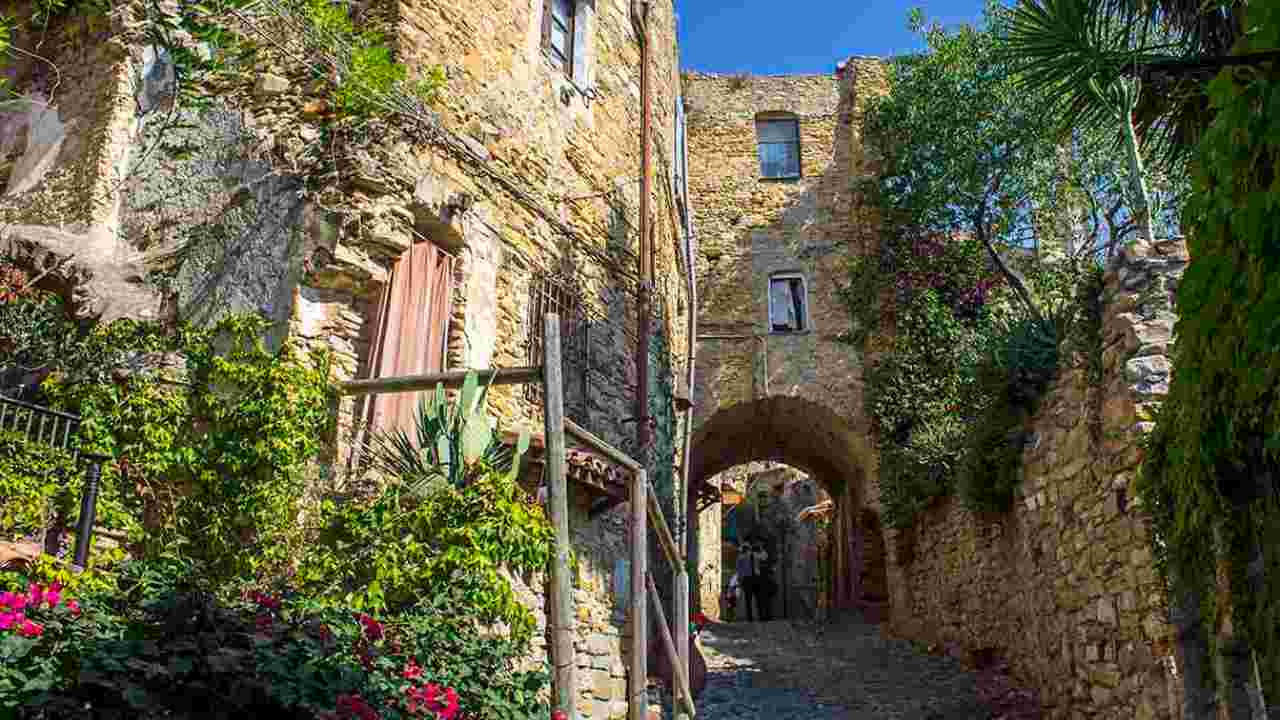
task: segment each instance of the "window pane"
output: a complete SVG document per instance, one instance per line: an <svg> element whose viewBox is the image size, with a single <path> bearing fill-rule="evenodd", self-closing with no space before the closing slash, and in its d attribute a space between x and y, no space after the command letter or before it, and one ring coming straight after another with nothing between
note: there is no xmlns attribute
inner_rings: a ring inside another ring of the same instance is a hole
<svg viewBox="0 0 1280 720"><path fill-rule="evenodd" d="M773 330L791 330L798 329L797 321L788 279L773 279L770 284L770 322Z"/></svg>
<svg viewBox="0 0 1280 720"><path fill-rule="evenodd" d="M798 138L798 124L796 120L771 120L757 122L758 138L760 142L796 142Z"/></svg>
<svg viewBox="0 0 1280 720"><path fill-rule="evenodd" d="M573 0L551 0L552 18L560 21L563 25L567 26L571 17L573 16Z"/></svg>
<svg viewBox="0 0 1280 720"><path fill-rule="evenodd" d="M761 167L761 173L763 177L785 177L798 175L800 170L798 148L794 143L774 143L766 144L762 143L759 147Z"/></svg>
<svg viewBox="0 0 1280 720"><path fill-rule="evenodd" d="M555 54L560 55L559 60L562 64L568 55L568 38L564 29L558 26L553 21L550 33L550 37L551 47Z"/></svg>

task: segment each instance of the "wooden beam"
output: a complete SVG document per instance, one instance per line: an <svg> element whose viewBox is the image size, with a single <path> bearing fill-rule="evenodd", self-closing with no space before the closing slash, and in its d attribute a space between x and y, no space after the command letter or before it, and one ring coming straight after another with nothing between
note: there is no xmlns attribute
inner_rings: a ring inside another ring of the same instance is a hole
<svg viewBox="0 0 1280 720"><path fill-rule="evenodd" d="M642 466L629 456L580 426L570 419L565 418L565 428L568 434L606 456L612 460L634 472L642 470Z"/></svg>
<svg viewBox="0 0 1280 720"><path fill-rule="evenodd" d="M552 613L552 661L554 673L554 709L563 711L570 720L577 719L574 677L576 662L573 638L573 603L570 561L570 538L569 533L561 353L558 314L549 313L544 316L544 397L545 477L548 487L548 508L554 532L554 559L552 567L551 605Z"/></svg>
<svg viewBox="0 0 1280 720"><path fill-rule="evenodd" d="M674 572L684 566L684 560L677 548L656 495L650 485L647 489L647 500L648 510L654 521L654 528L658 536L659 542Z"/></svg>
<svg viewBox="0 0 1280 720"><path fill-rule="evenodd" d="M478 370L465 370L417 375L345 381L339 384L339 393L345 396L423 391L432 390L439 384L448 389L460 388L469 373L476 372L481 383L497 386L536 382L542 378L542 367L518 367L516 368L494 368Z"/></svg>
<svg viewBox="0 0 1280 720"><path fill-rule="evenodd" d="M657 615L657 622L661 637L669 660L673 667L675 680L678 687L674 690L678 700L681 704L690 719L696 717L696 711L689 688L688 673L688 665L680 665L680 659L675 647L662 607L661 597L658 592L651 575L647 573L646 578L648 591Z"/></svg>
<svg viewBox="0 0 1280 720"><path fill-rule="evenodd" d="M631 556L630 591L632 631L630 650L630 672L628 710L628 720L648 720L647 695L648 670L647 663L647 642L648 632L646 590L648 549L647 540L647 504L641 499L647 496L647 473L642 469L635 472L633 479L631 509L632 513L631 534Z"/></svg>

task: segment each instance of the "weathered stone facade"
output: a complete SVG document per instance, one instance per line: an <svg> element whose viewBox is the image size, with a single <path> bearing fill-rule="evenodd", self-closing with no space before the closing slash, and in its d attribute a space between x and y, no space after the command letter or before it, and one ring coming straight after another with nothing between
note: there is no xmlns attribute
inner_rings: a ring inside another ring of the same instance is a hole
<svg viewBox="0 0 1280 720"><path fill-rule="evenodd" d="M690 187L698 235L699 323L693 475L699 479L754 460L775 460L803 468L842 501L836 536L849 539L855 505L876 503L874 459L862 413L862 363L859 352L841 339L848 326L848 307L840 294L850 256L874 245L878 231L873 210L865 200L860 185L875 170L875 155L862 144L862 117L867 101L885 88L885 66L879 59L852 58L831 75L762 77L685 74L691 164ZM798 120L799 178L779 179L762 178L756 119L764 114ZM769 319L770 280L779 274L803 281L806 322L799 332L774 332ZM848 563L854 548L846 542L837 550L836 571L846 601L855 595Z"/></svg>
<svg viewBox="0 0 1280 720"><path fill-rule="evenodd" d="M55 24L41 53L62 72L53 75L43 58L10 65L12 88L30 101L11 105L0 120L0 149L9 156L8 188L0 207L0 220L70 232L63 255L86 261L90 276L122 263L121 277L153 294L141 275L194 237L221 237L175 267L163 303L122 314L209 322L231 311L261 310L278 320L278 332L335 351L337 380L367 377L374 308L396 258L416 242L432 242L455 256L447 353L448 369L528 366L529 301L540 273L559 274L589 312L592 376L576 419L634 456L635 385L635 302L640 149L639 49L628 2L577 2L573 80L551 63L539 39L545 1L386 0L366 9L364 22L383 22L400 59L411 68L444 67L448 80L439 101L425 119L427 131L383 120L344 135L324 187L303 191L316 149L332 152L325 84L282 58L242 71L209 110L178 109L186 129L162 128L176 78L164 54L144 44L139 7L121 4L110 17L68 18L93 30L79 39ZM671 378L682 371L687 343L682 221L674 178L678 85L674 7L667 1L650 7L654 165L653 204L657 319L652 359L655 481L671 493L680 438ZM594 514L585 488L571 489L571 534L578 561L575 595L581 717L604 718L625 715L627 684L622 649L627 632L628 503ZM541 428L541 405L518 388L494 388L490 407L507 428ZM347 401L340 407L339 440L330 461L334 476L346 472L363 400ZM545 582L529 577L526 594L545 628ZM185 148L170 154L155 135ZM20 33L14 44L34 42Z"/></svg>
<svg viewBox="0 0 1280 720"><path fill-rule="evenodd" d="M1178 717L1178 684L1172 677L1172 639L1143 514L1131 487L1141 456L1139 439L1151 429L1152 412L1168 390L1172 329L1171 294L1187 261L1185 245L1175 241L1124 248L1106 275L1100 384L1090 384L1084 358L1076 357L1050 389L1036 418L1024 457L1020 498L1012 512L995 520L975 517L953 499L937 505L910 531L888 531L893 628L910 638L942 643L954 652L1003 655L1018 675L1040 690L1054 717L1149 718Z"/></svg>

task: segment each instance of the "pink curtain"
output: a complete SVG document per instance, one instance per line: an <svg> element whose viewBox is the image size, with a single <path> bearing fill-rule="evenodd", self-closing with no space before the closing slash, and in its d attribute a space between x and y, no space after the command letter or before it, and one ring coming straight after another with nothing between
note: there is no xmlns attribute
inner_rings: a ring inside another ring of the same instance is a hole
<svg viewBox="0 0 1280 720"><path fill-rule="evenodd" d="M428 241L413 245L397 260L379 305L376 332L372 345L371 377L378 378L433 373L443 371L446 336L450 307L453 258ZM415 431L415 417L419 393L395 393L374 395L369 406L369 422L372 427L383 429L401 428L413 438Z"/></svg>

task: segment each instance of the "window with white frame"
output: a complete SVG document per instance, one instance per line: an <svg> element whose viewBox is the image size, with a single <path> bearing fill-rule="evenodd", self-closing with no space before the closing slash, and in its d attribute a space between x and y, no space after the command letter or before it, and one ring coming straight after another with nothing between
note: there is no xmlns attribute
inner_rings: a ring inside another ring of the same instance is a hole
<svg viewBox="0 0 1280 720"><path fill-rule="evenodd" d="M801 174L799 126L797 117L789 113L763 113L758 115L756 123L761 177L768 179L781 179L798 178Z"/></svg>
<svg viewBox="0 0 1280 720"><path fill-rule="evenodd" d="M806 288L804 278L797 274L779 274L770 277L768 300L769 323L770 331L774 333L801 332L808 329Z"/></svg>
<svg viewBox="0 0 1280 720"><path fill-rule="evenodd" d="M544 9L542 31L542 45L552 63L569 77L574 78L575 54L575 36L579 13L578 0L544 0Z"/></svg>

